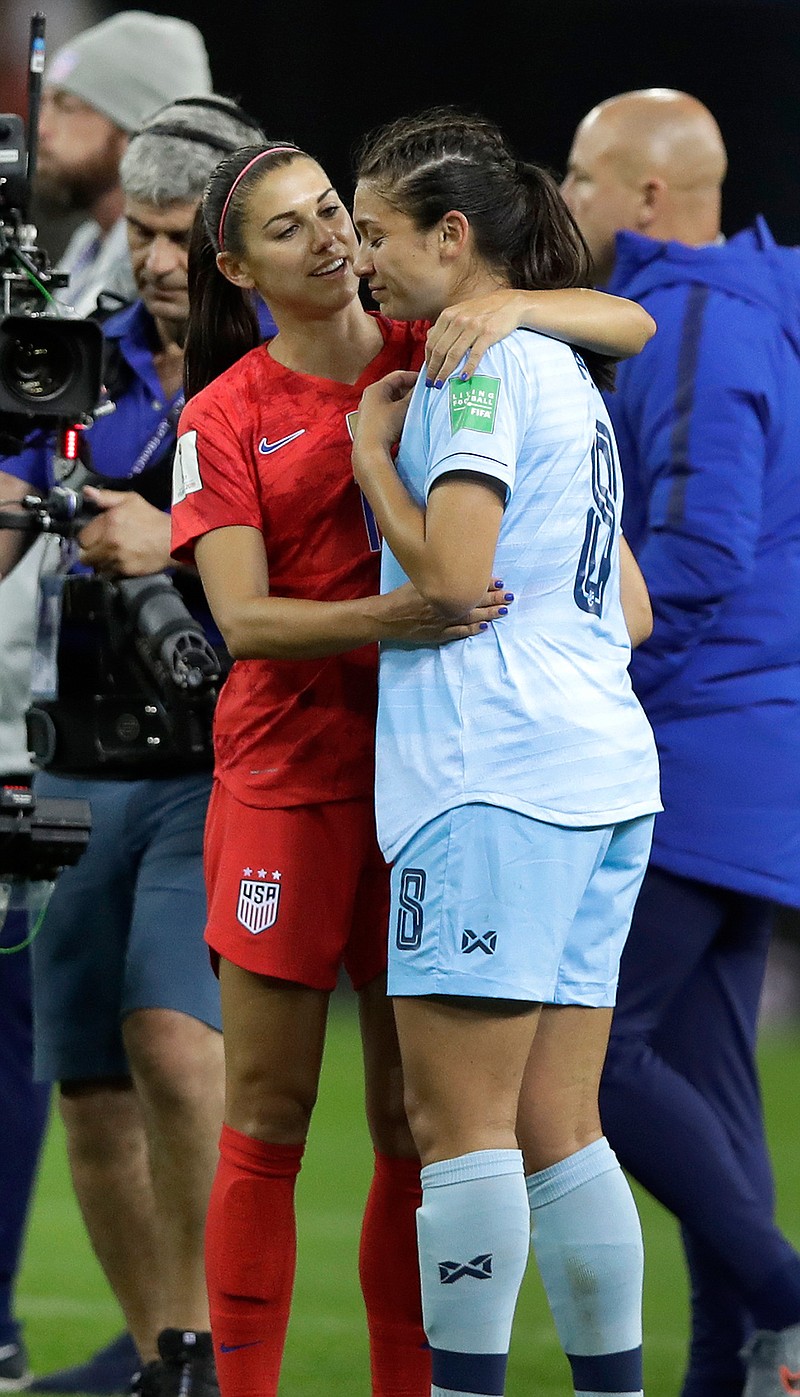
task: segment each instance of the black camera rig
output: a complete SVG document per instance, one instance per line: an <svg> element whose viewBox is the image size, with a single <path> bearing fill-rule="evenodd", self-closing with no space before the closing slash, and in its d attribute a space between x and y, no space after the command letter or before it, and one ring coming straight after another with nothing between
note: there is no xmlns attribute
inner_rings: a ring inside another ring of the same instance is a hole
<svg viewBox="0 0 800 1397"><path fill-rule="evenodd" d="M179 579L162 572L140 577L110 579L94 575L72 574L64 577L57 658L58 692L52 699L38 699L27 713L28 742L38 766L71 774L150 774L168 769L205 768L210 762L212 717L224 668L220 657L191 613L184 593L200 600L199 580L189 575ZM46 497L24 496L17 509L0 510L0 528L19 529L33 536L45 533L73 539L97 512L81 493L56 485Z"/></svg>
<svg viewBox="0 0 800 1397"><path fill-rule="evenodd" d="M0 881L51 881L66 867L76 863L87 845L91 826L91 816L88 800L39 798L26 786L2 785L0 789Z"/></svg>
<svg viewBox="0 0 800 1397"><path fill-rule="evenodd" d="M202 591L197 578L162 573L140 578L112 578L71 573L65 577L45 663L48 681L27 714L28 744L38 766L65 774L133 777L208 768L211 758L211 721L224 663L191 612ZM0 116L0 452L18 452L34 430L56 434L58 455L76 465L79 483L95 482L80 461L78 428L89 425L100 408L103 337L98 321L64 318L50 291L63 287L68 279L50 269L46 255L36 244L36 230L27 221L35 165L44 52L44 16L36 13L31 20L27 142L20 117ZM43 533L74 539L96 511L80 492L57 485L44 500L32 494L0 506L0 527L21 530L31 539Z"/></svg>
<svg viewBox="0 0 800 1397"><path fill-rule="evenodd" d="M37 229L27 221L36 163L38 122L45 48L44 44L45 16L38 12L31 17L28 83L28 133L20 116L0 113L0 452L19 452L28 434L36 427L52 427L71 422L89 423L100 398L103 345L101 328L93 321L68 318L51 293L66 286L69 278L51 270L46 252L37 245Z"/></svg>
<svg viewBox="0 0 800 1397"><path fill-rule="evenodd" d="M14 928L12 944L0 943L0 956L24 950L38 933L57 877L68 866L74 865L82 855L88 843L91 826L91 813L88 801L80 799L39 798L25 784L0 784L0 933L4 931L8 914L23 913L23 924L11 921Z"/></svg>

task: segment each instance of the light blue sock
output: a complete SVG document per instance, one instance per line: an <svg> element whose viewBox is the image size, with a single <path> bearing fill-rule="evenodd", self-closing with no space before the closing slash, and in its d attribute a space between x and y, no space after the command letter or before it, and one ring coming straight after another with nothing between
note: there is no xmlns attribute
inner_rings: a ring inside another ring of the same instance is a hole
<svg viewBox="0 0 800 1397"><path fill-rule="evenodd" d="M455 1397L466 1392L472 1397L502 1397L513 1316L528 1257L530 1219L521 1152L517 1150L485 1150L429 1165L421 1170L423 1197L417 1220L424 1327L432 1352L432 1397Z"/></svg>
<svg viewBox="0 0 800 1397"><path fill-rule="evenodd" d="M575 1397L642 1397L642 1335L641 1306L643 1271L643 1251L640 1221L628 1183L608 1142L603 1138L555 1165L528 1178L533 1247L559 1338L571 1365Z"/></svg>

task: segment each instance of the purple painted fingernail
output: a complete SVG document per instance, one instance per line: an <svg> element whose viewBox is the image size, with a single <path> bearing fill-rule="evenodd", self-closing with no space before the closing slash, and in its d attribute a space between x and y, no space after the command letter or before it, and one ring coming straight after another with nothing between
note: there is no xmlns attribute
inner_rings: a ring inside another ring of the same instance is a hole
<svg viewBox="0 0 800 1397"><path fill-rule="evenodd" d="M498 614L502 616L508 614L508 607L499 607Z"/></svg>
<svg viewBox="0 0 800 1397"><path fill-rule="evenodd" d="M429 388L433 387L433 382L430 378L426 378L425 383L425 388Z"/></svg>
<svg viewBox="0 0 800 1397"><path fill-rule="evenodd" d="M444 385L444 380L437 379L433 385L435 389L441 389Z"/></svg>
<svg viewBox="0 0 800 1397"><path fill-rule="evenodd" d="M504 600L507 602L511 602L515 599L513 593L509 592L504 595Z"/></svg>
<svg viewBox="0 0 800 1397"><path fill-rule="evenodd" d="M480 623L479 624L479 628L482 632L488 629L488 623L484 622Z"/></svg>
<svg viewBox="0 0 800 1397"><path fill-rule="evenodd" d="M502 580L495 580L492 585L496 589L502 588L504 584Z"/></svg>
<svg viewBox="0 0 800 1397"><path fill-rule="evenodd" d="M460 381L464 382L469 379L470 375L465 372L462 372L459 377L460 377Z"/></svg>

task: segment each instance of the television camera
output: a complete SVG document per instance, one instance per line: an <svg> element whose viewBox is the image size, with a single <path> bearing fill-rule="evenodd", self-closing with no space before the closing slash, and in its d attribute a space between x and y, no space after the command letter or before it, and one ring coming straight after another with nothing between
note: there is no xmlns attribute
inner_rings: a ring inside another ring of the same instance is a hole
<svg viewBox="0 0 800 1397"><path fill-rule="evenodd" d="M39 767L73 774L150 772L209 762L213 710L221 674L220 658L192 614L198 580L161 574L116 579L72 574L57 578L56 624L49 622L51 611L42 606L39 636L48 636L47 683L39 687L27 716L28 745ZM67 284L67 278L51 269L26 218L35 168L44 53L44 16L37 12L31 19L28 133L18 116L0 116L0 283L3 299L0 327L0 452L18 451L35 428L56 435L56 456L72 466L71 478L86 483L93 478L79 459L79 431L110 406L100 400L103 338L98 322L66 318L51 292ZM44 532L73 540L95 512L81 492L57 485L44 500L34 495L0 503L0 528L22 531L31 540Z"/></svg>
<svg viewBox="0 0 800 1397"><path fill-rule="evenodd" d="M50 701L38 699L27 715L29 746L38 764L54 770L65 763L74 769L107 768L135 761L145 773L165 760L205 760L210 750L211 719L222 674L221 660L170 575L161 573L137 577L112 579L74 574L64 578L60 623L60 643L84 655L82 667L59 663L58 695ZM74 539L96 511L80 492L56 485L46 497L24 496L16 510L0 510L0 528L13 528L34 535L46 533ZM183 585L197 592L197 579L186 577ZM91 721L87 721L87 682L90 688Z"/></svg>
<svg viewBox="0 0 800 1397"><path fill-rule="evenodd" d="M58 429L67 424L89 425L101 393L102 333L96 322L69 318L68 309L59 305L51 293L66 286L68 277L51 270L46 252L37 245L37 229L27 220L37 156L37 136L45 46L45 16L38 12L31 17L28 81L28 133L20 116L0 113L0 368L0 453L18 452L34 428Z"/></svg>

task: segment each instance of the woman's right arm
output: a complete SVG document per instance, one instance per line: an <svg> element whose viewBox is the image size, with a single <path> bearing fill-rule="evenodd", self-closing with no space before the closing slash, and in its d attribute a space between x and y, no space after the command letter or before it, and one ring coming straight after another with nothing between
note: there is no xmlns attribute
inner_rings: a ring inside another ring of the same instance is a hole
<svg viewBox="0 0 800 1397"><path fill-rule="evenodd" d="M233 658L309 659L342 653L369 644L388 640L420 644L439 644L476 635L485 624L497 618L504 603L503 591L489 589L485 604L454 624L422 599L410 583L383 596L332 602L270 596L268 563L263 537L259 531L249 526L227 526L205 534L195 544L195 558L211 612Z"/></svg>

